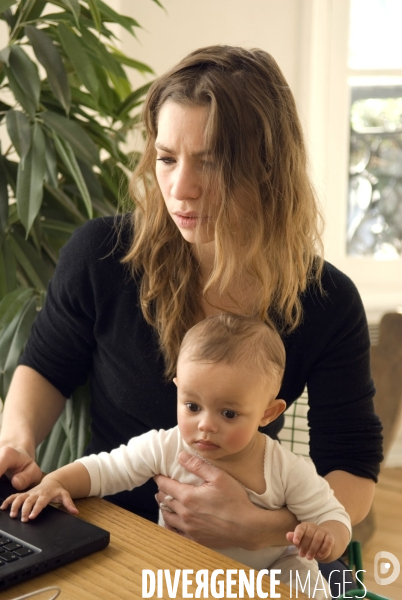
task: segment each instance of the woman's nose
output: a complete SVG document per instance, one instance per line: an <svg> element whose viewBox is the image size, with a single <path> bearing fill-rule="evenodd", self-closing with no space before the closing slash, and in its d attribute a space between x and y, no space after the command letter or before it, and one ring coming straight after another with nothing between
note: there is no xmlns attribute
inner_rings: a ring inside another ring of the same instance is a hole
<svg viewBox="0 0 402 600"><path fill-rule="evenodd" d="M201 188L199 175L190 166L182 165L177 168L177 169L172 176L173 178L170 192L173 197L178 200L198 199L201 194Z"/></svg>

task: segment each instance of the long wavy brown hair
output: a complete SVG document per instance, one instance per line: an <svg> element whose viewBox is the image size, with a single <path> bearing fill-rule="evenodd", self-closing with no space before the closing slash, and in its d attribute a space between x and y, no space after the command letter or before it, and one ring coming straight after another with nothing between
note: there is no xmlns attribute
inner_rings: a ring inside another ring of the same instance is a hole
<svg viewBox="0 0 402 600"><path fill-rule="evenodd" d="M228 294L234 281L246 277L258 286L251 315L276 326L281 332L294 330L302 319L301 293L314 281L319 289L322 264L321 220L314 191L308 173L306 149L293 95L275 60L267 53L259 49L248 50L239 47L211 46L194 51L152 84L144 104L143 119L146 132L146 146L142 158L131 179L130 194L135 204L132 221L135 234L130 248L123 261L129 265L134 276L140 278L140 303L146 321L156 329L169 378L174 375L180 343L185 333L200 317L200 301L214 285L221 295ZM155 176L156 153L154 146L157 135L159 110L167 100L187 106L207 106L206 146L214 161L213 184L220 200L214 220L215 259L209 280L202 286L199 266L191 244L185 241L167 211Z"/></svg>

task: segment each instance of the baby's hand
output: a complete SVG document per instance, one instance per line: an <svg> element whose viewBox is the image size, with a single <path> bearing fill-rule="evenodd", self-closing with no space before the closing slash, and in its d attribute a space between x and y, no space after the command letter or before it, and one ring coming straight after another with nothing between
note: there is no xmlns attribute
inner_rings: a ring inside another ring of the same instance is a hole
<svg viewBox="0 0 402 600"><path fill-rule="evenodd" d="M11 495L1 504L0 509L4 510L11 505L10 516L15 518L18 514L18 510L22 507L21 512L21 521L26 522L30 519L34 519L50 502L56 502L60 503L72 514L76 514L79 512L72 500L70 495L60 483L56 480L51 478L50 476L46 476L41 483L28 491Z"/></svg>
<svg viewBox="0 0 402 600"><path fill-rule="evenodd" d="M309 561L315 558L318 560L324 560L329 556L334 545L334 540L333 535L317 524L309 522L302 522L295 528L294 532L289 532L286 536L287 540L298 548L300 557L306 557Z"/></svg>

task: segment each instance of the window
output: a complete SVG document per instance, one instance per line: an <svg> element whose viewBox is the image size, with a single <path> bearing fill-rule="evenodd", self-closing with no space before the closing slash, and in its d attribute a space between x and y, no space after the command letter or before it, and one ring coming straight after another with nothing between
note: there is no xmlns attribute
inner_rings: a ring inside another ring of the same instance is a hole
<svg viewBox="0 0 402 600"><path fill-rule="evenodd" d="M349 67L349 80L351 104L350 115L349 189L346 240L348 256L371 257L377 260L399 260L402 256L402 38L399 25L402 21L402 3L398 0L350 0Z"/></svg>

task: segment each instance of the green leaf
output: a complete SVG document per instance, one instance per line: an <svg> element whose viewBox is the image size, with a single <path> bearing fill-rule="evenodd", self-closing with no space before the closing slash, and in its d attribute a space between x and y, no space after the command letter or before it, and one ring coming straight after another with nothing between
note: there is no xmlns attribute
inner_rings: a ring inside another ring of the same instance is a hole
<svg viewBox="0 0 402 600"><path fill-rule="evenodd" d="M1 50L0 53L0 62L5 63L8 67L9 65L9 59L11 47L9 46L7 46Z"/></svg>
<svg viewBox="0 0 402 600"><path fill-rule="evenodd" d="M71 461L81 457L89 441L90 430L89 426L90 422L89 408L90 402L90 389L88 380L85 385L78 387L73 393L71 399L66 402L66 419L68 428L71 450Z"/></svg>
<svg viewBox="0 0 402 600"><path fill-rule="evenodd" d="M8 8L8 9L1 13L0 14L0 19L5 21L11 30L14 28L16 20L16 16L12 13L11 8Z"/></svg>
<svg viewBox="0 0 402 600"><path fill-rule="evenodd" d="M45 291L49 280L51 276L51 272L47 265L32 245L14 231L12 235L8 236L8 242L15 259L25 274L30 283L31 286L40 291Z"/></svg>
<svg viewBox="0 0 402 600"><path fill-rule="evenodd" d="M100 87L99 102L100 109L107 115L113 116L115 111L114 110L114 104L119 105L117 104L121 101L110 85L105 69L101 66L101 62L96 68L96 72ZM115 98L113 97L116 96L118 101L117 103L114 102Z"/></svg>
<svg viewBox="0 0 402 600"><path fill-rule="evenodd" d="M32 129L32 145L25 160L24 164L20 163L18 170L17 187L16 197L17 201L18 213L26 231L27 236L38 213L42 202L43 192L43 184L45 172L45 142L44 135L39 124L35 123Z"/></svg>
<svg viewBox="0 0 402 600"><path fill-rule="evenodd" d="M102 19L97 2L97 0L87 0L90 10L93 19L97 30L100 32L102 31Z"/></svg>
<svg viewBox="0 0 402 600"><path fill-rule="evenodd" d="M13 44L10 49L9 66L7 74L11 74L26 99L25 105L15 94L17 100L29 114L33 118L37 109L38 109L40 92L40 81L37 67L20 46ZM12 83L10 79L10 88Z"/></svg>
<svg viewBox="0 0 402 600"><path fill-rule="evenodd" d="M75 107L80 106L80 114L88 115L83 111L83 107L89 108L93 111L98 111L99 109L98 102L94 99L92 95L88 93L78 89L76 87L72 87L71 91L72 95L72 101Z"/></svg>
<svg viewBox="0 0 402 600"><path fill-rule="evenodd" d="M42 228L47 231L64 233L70 235L74 232L77 227L75 223L74 224L70 223L66 223L65 221L60 221L52 219L45 219L42 223Z"/></svg>
<svg viewBox="0 0 402 600"><path fill-rule="evenodd" d="M115 87L117 92L121 98L125 98L131 91L131 87L128 81L127 76L115 56L108 52L104 44L93 34L88 30L82 30L82 40L92 55L105 69L108 75Z"/></svg>
<svg viewBox="0 0 402 600"><path fill-rule="evenodd" d="M111 53L120 63L135 69L142 73L146 72L151 74L155 74L152 68L145 64L139 61L130 58L115 48L111 48Z"/></svg>
<svg viewBox="0 0 402 600"><path fill-rule="evenodd" d="M4 69L7 75L9 83L9 86L16 100L27 113L33 118L34 118L36 111L36 106L30 97L26 95L24 91L20 88L19 84L10 68L5 65Z"/></svg>
<svg viewBox="0 0 402 600"><path fill-rule="evenodd" d="M35 0L29 11L26 16L25 21L26 22L33 22L37 20L41 15L47 3L47 0Z"/></svg>
<svg viewBox="0 0 402 600"><path fill-rule="evenodd" d="M4 157L2 159L2 164L4 172L5 172L8 185L13 189L14 196L16 192L16 183L19 163L9 160Z"/></svg>
<svg viewBox="0 0 402 600"><path fill-rule="evenodd" d="M7 237L3 242L0 253L1 259L1 274L2 296L17 287L16 266L15 260L10 248Z"/></svg>
<svg viewBox="0 0 402 600"><path fill-rule="evenodd" d="M91 94L97 99L99 94L99 84L93 64L87 54L86 48L83 45L79 36L77 35L62 23L58 27L59 38L64 50L71 61L76 71L79 78Z"/></svg>
<svg viewBox="0 0 402 600"><path fill-rule="evenodd" d="M3 156L0 156L0 243L8 225L8 191L7 178L5 170L3 164Z"/></svg>
<svg viewBox="0 0 402 600"><path fill-rule="evenodd" d="M15 110L8 110L6 117L6 124L8 133L12 143L13 143L14 147L21 159L22 167L31 146L32 140L31 129L29 121L23 112Z"/></svg>
<svg viewBox="0 0 402 600"><path fill-rule="evenodd" d="M121 104L117 112L117 118L122 119L129 114L132 109L139 105L142 98L147 93L152 82L150 82L130 93L126 98Z"/></svg>
<svg viewBox="0 0 402 600"><path fill-rule="evenodd" d="M56 113L52 111L43 111L40 116L46 124L52 129L63 139L71 145L76 155L90 165L100 165L99 152L96 146L90 137L79 123Z"/></svg>
<svg viewBox="0 0 402 600"><path fill-rule="evenodd" d="M0 249L0 298L4 298L8 291L6 272L6 266L4 260L3 252L1 246Z"/></svg>
<svg viewBox="0 0 402 600"><path fill-rule="evenodd" d="M79 166L91 198L92 199L97 198L102 200L103 196L103 192L102 187L97 176L89 166L85 163L81 161L78 161Z"/></svg>
<svg viewBox="0 0 402 600"><path fill-rule="evenodd" d="M5 330L3 335L0 338L0 368L2 372L2 385L4 398L8 390L12 376L18 363L19 358L24 347L37 314L36 307L36 298L31 298L26 303L10 324Z"/></svg>
<svg viewBox="0 0 402 600"><path fill-rule="evenodd" d="M69 196L62 191L61 189L52 187L52 186L45 182L44 187L49 194L67 211L72 219L79 225L83 224L87 220L83 214L79 210Z"/></svg>
<svg viewBox="0 0 402 600"><path fill-rule="evenodd" d="M43 472L48 473L55 470L57 467L59 457L64 447L67 438L65 429L63 425L64 419L64 411L56 422L47 438L38 446L36 454L36 460Z"/></svg>
<svg viewBox="0 0 402 600"><path fill-rule="evenodd" d="M25 303L32 295L35 291L32 289L19 288L4 296L0 303L0 331L10 323Z"/></svg>
<svg viewBox="0 0 402 600"><path fill-rule="evenodd" d="M2 13L5 11L17 2L17 0L0 0L0 13Z"/></svg>
<svg viewBox="0 0 402 600"><path fill-rule="evenodd" d="M80 7L79 0L62 0L62 4L68 8L72 13L74 17L77 28L80 29L80 23L79 19L80 15Z"/></svg>
<svg viewBox="0 0 402 600"><path fill-rule="evenodd" d="M45 153L45 159L46 167L45 180L56 188L58 185L58 177L57 158L53 142L48 135L45 135L45 144L46 148Z"/></svg>
<svg viewBox="0 0 402 600"><path fill-rule="evenodd" d="M90 196L84 179L71 146L66 140L62 140L55 134L54 140L57 152L73 178L82 196L89 218L92 218L92 205Z"/></svg>
<svg viewBox="0 0 402 600"><path fill-rule="evenodd" d="M46 71L51 89L58 100L65 110L68 115L70 109L71 99L70 88L65 68L57 48L49 36L43 31L32 26L26 26L25 31L31 43L38 61L43 65Z"/></svg>
<svg viewBox="0 0 402 600"><path fill-rule="evenodd" d="M99 8L105 20L113 23L117 23L129 32L130 34L135 36L133 29L133 27L141 27L139 23L134 19L130 17L121 15L119 14L110 7L100 0L98 1Z"/></svg>

